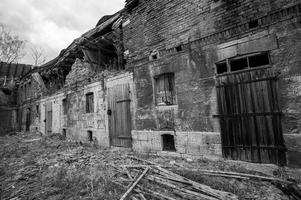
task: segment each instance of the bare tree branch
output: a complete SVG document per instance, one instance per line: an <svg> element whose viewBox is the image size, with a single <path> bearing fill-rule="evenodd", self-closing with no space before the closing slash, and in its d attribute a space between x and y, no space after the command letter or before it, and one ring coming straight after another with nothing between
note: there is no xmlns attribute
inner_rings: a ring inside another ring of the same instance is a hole
<svg viewBox="0 0 301 200"><path fill-rule="evenodd" d="M11 33L10 31L5 25L1 24L0 25L0 61L9 63L18 62L19 60L25 56L24 50L25 42L24 40L20 39L20 37Z"/></svg>
<svg viewBox="0 0 301 200"><path fill-rule="evenodd" d="M33 65L35 66L39 66L45 63L45 62L47 58L47 56L45 54L44 50L41 48L35 47L35 46L31 48L31 50L30 54L33 60Z"/></svg>

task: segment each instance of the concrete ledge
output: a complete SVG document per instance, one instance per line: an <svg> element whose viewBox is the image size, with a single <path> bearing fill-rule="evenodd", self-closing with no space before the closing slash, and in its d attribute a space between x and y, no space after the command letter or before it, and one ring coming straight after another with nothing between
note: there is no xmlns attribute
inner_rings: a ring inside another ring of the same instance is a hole
<svg viewBox="0 0 301 200"><path fill-rule="evenodd" d="M287 153L287 165L290 167L301 168L301 134L284 134L284 136L285 144L288 150Z"/></svg>
<svg viewBox="0 0 301 200"><path fill-rule="evenodd" d="M162 135L167 134L173 135L176 149L176 153L183 154L201 156L216 156L221 157L222 155L221 144L220 133L214 132L194 132L160 131L150 131L146 130L144 131L136 130L132 130L133 144L133 150L139 152L145 153L156 152L162 152L163 146Z"/></svg>

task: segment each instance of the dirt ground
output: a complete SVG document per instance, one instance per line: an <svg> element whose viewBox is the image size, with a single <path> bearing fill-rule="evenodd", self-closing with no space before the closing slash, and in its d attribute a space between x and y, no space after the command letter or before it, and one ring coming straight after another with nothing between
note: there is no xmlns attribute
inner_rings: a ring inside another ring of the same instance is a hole
<svg viewBox="0 0 301 200"><path fill-rule="evenodd" d="M128 156L134 156L157 163L176 173L188 178L216 189L233 193L238 195L239 199L254 199L285 200L292 199L289 194L285 194L283 190L278 189L273 183L255 180L240 180L232 178L215 177L199 174L197 170L204 169L228 171L246 173L258 175L265 175L268 173L280 178L285 178L296 182L296 185L300 185L301 181L300 171L274 167L260 170L260 167L249 167L245 163L225 161L220 159L215 161L204 158L181 158L166 156L160 156L149 154L138 154L129 150L113 148L103 148L99 147L94 144L83 144L65 140L62 136L55 134L51 136L41 136L35 133L16 133L11 135L0 137L0 200L36 199L55 200L63 199L110 200L119 199L127 189L115 183L118 178L116 175L118 166L136 164Z"/></svg>

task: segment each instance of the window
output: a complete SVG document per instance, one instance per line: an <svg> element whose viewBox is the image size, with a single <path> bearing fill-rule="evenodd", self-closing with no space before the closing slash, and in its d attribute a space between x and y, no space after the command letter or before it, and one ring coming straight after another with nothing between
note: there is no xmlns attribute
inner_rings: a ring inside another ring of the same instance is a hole
<svg viewBox="0 0 301 200"><path fill-rule="evenodd" d="M36 115L38 116L39 122L40 120L40 109L39 105L36 105Z"/></svg>
<svg viewBox="0 0 301 200"><path fill-rule="evenodd" d="M258 20L255 20L251 21L247 24L249 24L249 27L250 29L258 27L259 23L258 24Z"/></svg>
<svg viewBox="0 0 301 200"><path fill-rule="evenodd" d="M63 114L66 115L67 115L68 108L67 105L67 99L63 99L62 103L63 105Z"/></svg>
<svg viewBox="0 0 301 200"><path fill-rule="evenodd" d="M156 105L174 105L175 103L175 99L174 80L174 74L172 73L166 73L168 74L163 74L155 78L155 88L156 92L155 96L156 100Z"/></svg>
<svg viewBox="0 0 301 200"><path fill-rule="evenodd" d="M234 59L230 61L230 67L231 71L235 71L247 69L248 67L248 61L246 57L242 58L236 59Z"/></svg>
<svg viewBox="0 0 301 200"><path fill-rule="evenodd" d="M93 93L87 93L86 96L86 113L93 113L94 111L94 97Z"/></svg>
<svg viewBox="0 0 301 200"><path fill-rule="evenodd" d="M217 64L216 63L217 74L221 74L227 72L227 63L225 62Z"/></svg>
<svg viewBox="0 0 301 200"><path fill-rule="evenodd" d="M181 52L183 50L182 45L180 45L175 48L177 52Z"/></svg>
<svg viewBox="0 0 301 200"><path fill-rule="evenodd" d="M262 52L264 53L260 53L242 56L237 57L222 61L218 63L216 63L216 73L218 74L222 74L228 72L233 72L247 69L259 67L263 66L268 65L270 64L270 60L268 52Z"/></svg>

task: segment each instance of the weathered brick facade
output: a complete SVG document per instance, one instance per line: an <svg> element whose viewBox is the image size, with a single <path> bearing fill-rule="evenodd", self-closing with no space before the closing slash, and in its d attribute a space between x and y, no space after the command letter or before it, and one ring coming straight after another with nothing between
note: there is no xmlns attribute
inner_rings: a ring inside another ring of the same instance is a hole
<svg viewBox="0 0 301 200"><path fill-rule="evenodd" d="M144 1L131 1L123 11L106 19L79 41L86 41L88 36L93 39L81 51L76 41L68 47L67 52L59 56L60 64L52 64L39 71L46 86L46 90L31 75L24 78L18 89L18 103L20 110L22 129L26 126L26 112L31 111L31 130L37 129L43 133L47 134L45 121L48 111L52 112L52 132L63 132L71 139L86 141L92 131L95 141L104 146L112 145L115 137L112 131L112 120L120 120L113 117L124 116L125 109L130 113L131 123L127 126L122 122L115 127L131 127L131 145L128 145L129 136L121 133L120 140L117 146L127 145L137 151L148 152L157 152L174 146L164 147L164 135L173 136L175 151L179 154L222 156L222 150L219 119L214 117L218 112L216 88L216 64L229 58L261 52L268 52L270 65L278 77L280 106L283 114L282 123L288 162L289 166L301 166L300 161L296 158L301 155L301 136L300 90L301 24L301 0L252 1L248 0L235 1L231 0L196 0L182 1L160 0ZM86 113L86 94L92 92L94 96L94 113ZM106 46L99 47L98 58L93 57L91 52L97 38L102 38L99 43ZM63 99L67 99L68 111L64 113ZM123 98L112 95L115 90L124 94ZM116 114L115 109L123 112Z"/></svg>
<svg viewBox="0 0 301 200"><path fill-rule="evenodd" d="M175 142L179 152L184 152L182 146L177 141L187 140L187 136L181 136L183 131L188 132L188 141L190 137L197 143L190 142L188 146L195 146L195 150L189 153L200 154L208 151L203 146L219 146L220 140L213 139L207 143L202 140L202 133L195 137L193 132L219 132L219 121L212 117L217 111L215 84L214 78L215 74L215 63L226 58L255 52L268 51L274 69L279 75L281 107L283 114L283 130L288 150L288 162L296 164L296 155L300 156L299 142L292 143L292 138L299 141L300 125L300 112L298 108L298 93L300 82L300 41L300 8L300 1L191 1L187 2L173 1L147 1L132 9L129 15L124 18L123 26L124 30L124 42L125 50L128 50L128 63L127 67L133 69L137 93L137 112L135 117L137 130L153 130L148 135L151 140L141 134L133 134L133 138L144 144L138 147L142 149L147 147L156 151L160 149L162 124L171 124L170 128L178 138ZM154 82L154 77L160 74L171 72L175 74L175 83L177 104L173 106L160 107L155 105ZM152 60L151 56L153 52L157 53L157 59ZM158 140L159 145L152 145L153 140ZM156 136L152 136L155 132Z"/></svg>

